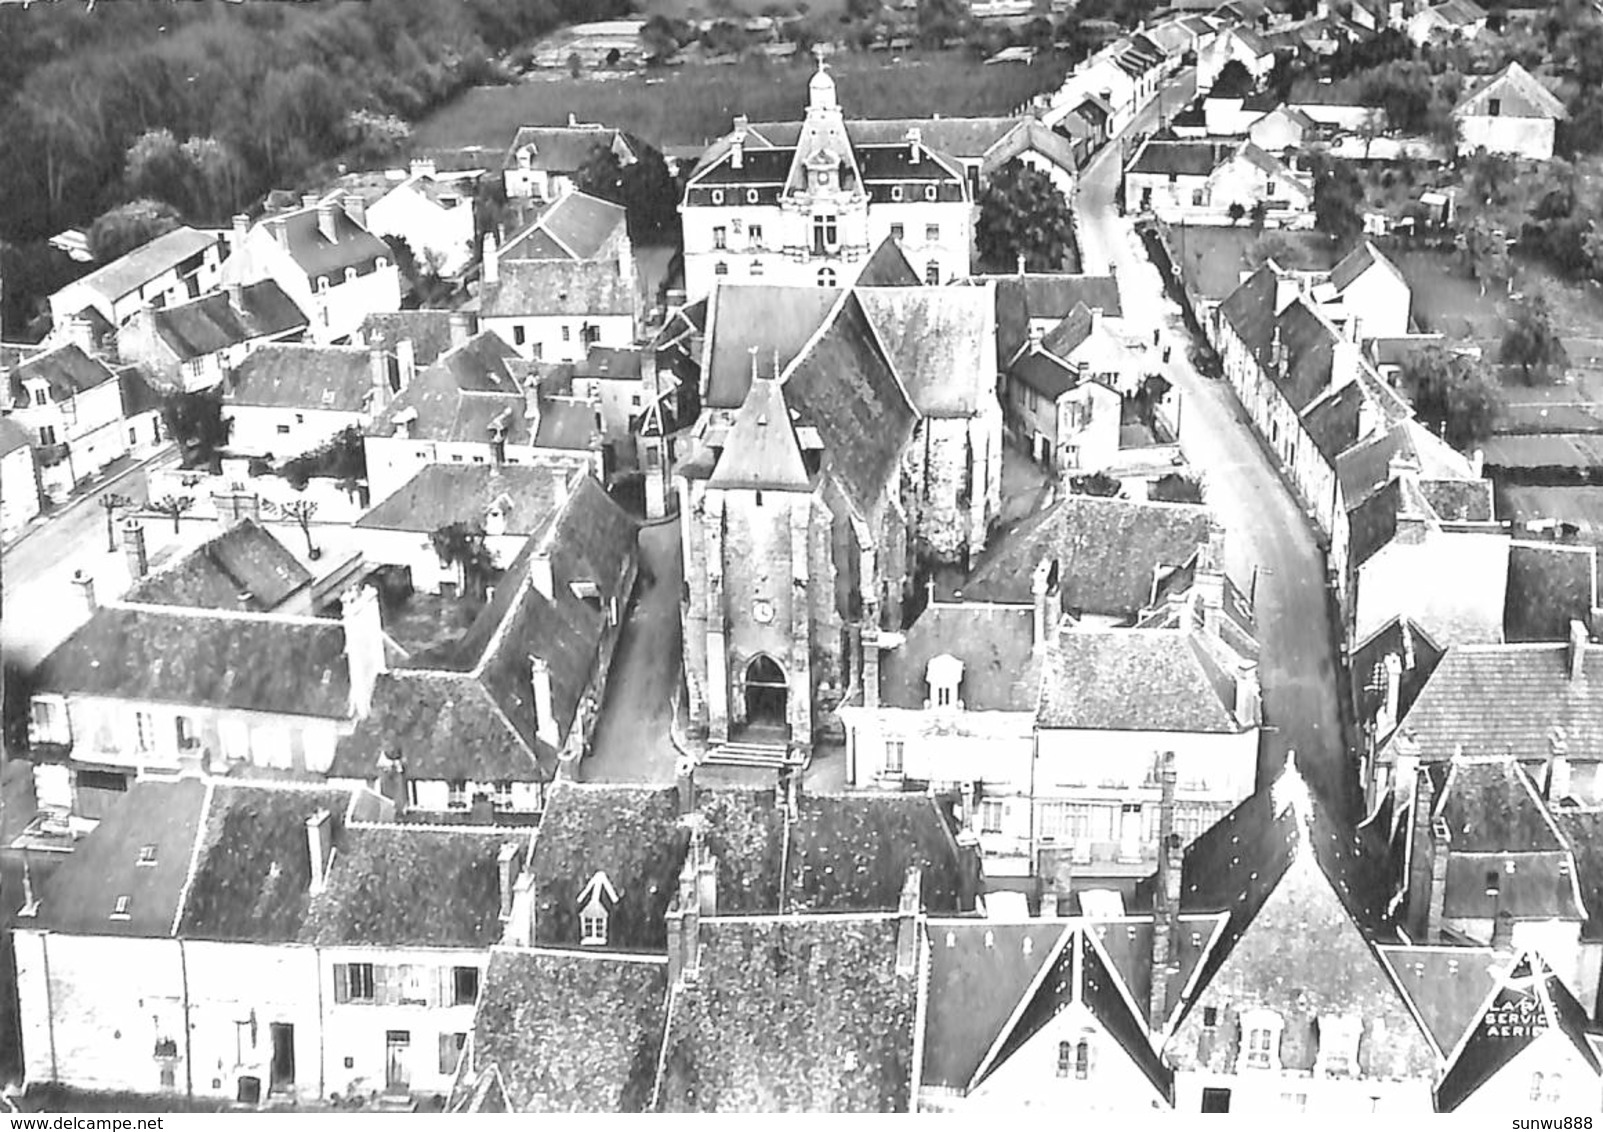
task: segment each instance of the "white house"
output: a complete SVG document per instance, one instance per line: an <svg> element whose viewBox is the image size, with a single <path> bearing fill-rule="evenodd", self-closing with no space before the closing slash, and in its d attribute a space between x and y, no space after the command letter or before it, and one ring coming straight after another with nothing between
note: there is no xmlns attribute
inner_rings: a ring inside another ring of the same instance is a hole
<svg viewBox="0 0 1603 1132"><path fill-rule="evenodd" d="M151 241L58 290L48 298L54 327L63 328L73 316L92 310L115 329L145 305L161 307L190 300L218 287L224 250L221 234L182 226Z"/></svg>
<svg viewBox="0 0 1603 1132"><path fill-rule="evenodd" d="M1124 394L1138 388L1142 374L1141 359L1103 325L1102 312L1079 305L1051 332L1043 336L1032 332L1031 339L1007 368L1005 401L1009 422L1019 436L1027 442L1035 458L1068 475L1111 466L1117 456Z"/></svg>
<svg viewBox="0 0 1603 1132"><path fill-rule="evenodd" d="M1229 144L1212 141L1146 141L1126 170L1124 184L1126 208L1152 212L1167 221L1222 225L1236 223L1230 208L1239 205L1244 215L1261 203L1266 209L1266 224L1292 228L1312 226L1312 181L1250 141Z"/></svg>
<svg viewBox="0 0 1603 1132"><path fill-rule="evenodd" d="M639 159L634 147L622 131L597 124L579 123L571 118L567 127L524 126L517 131L507 153L503 166L506 195L510 198L531 198L538 201L553 201L573 188L577 174L600 148L608 149L625 168Z"/></svg>
<svg viewBox="0 0 1603 1132"><path fill-rule="evenodd" d="M191 301L161 308L145 307L135 312L117 332L117 353L122 362L140 364L144 373L168 390L196 391L213 388L257 346L269 342L298 340L308 327L307 317L275 281L268 279L246 286L235 284Z"/></svg>
<svg viewBox="0 0 1603 1132"><path fill-rule="evenodd" d="M1204 93L1211 90L1221 70L1231 61L1241 62L1255 80L1262 81L1274 66L1274 52L1270 44L1260 32L1246 25L1238 25L1222 29L1206 48L1199 52L1196 83L1197 90Z"/></svg>
<svg viewBox="0 0 1603 1132"><path fill-rule="evenodd" d="M1451 112L1458 127L1458 154L1472 154L1480 150L1537 160L1552 158L1556 123L1568 115L1560 100L1517 62L1511 62L1500 72L1473 83Z"/></svg>
<svg viewBox="0 0 1603 1132"><path fill-rule="evenodd" d="M332 342L354 332L368 314L399 309L402 295L400 275L388 246L358 218L362 211L359 201L344 202L338 193L319 199L314 193L303 196L300 206L265 216L252 225L245 215L234 216L234 250L222 268L224 283L250 284L265 279L273 279L311 320L313 337L319 341Z"/></svg>
<svg viewBox="0 0 1603 1132"><path fill-rule="evenodd" d="M457 277L472 263L476 249L474 202L478 182L484 170L438 171L432 159L412 160L408 177L366 207L364 221L369 232L381 238L393 236L405 239L421 265L434 265L441 277Z"/></svg>
<svg viewBox="0 0 1603 1132"><path fill-rule="evenodd" d="M110 368L75 344L66 344L34 355L13 368L9 377L10 419L31 432L43 491L52 499L61 500L76 486L127 452L130 444L125 432L122 386Z"/></svg>
<svg viewBox="0 0 1603 1132"><path fill-rule="evenodd" d="M633 250L628 233L626 209L622 206L575 190L565 193L541 213L534 223L500 247L498 258L501 265L516 260L597 260L629 263L633 274Z"/></svg>
<svg viewBox="0 0 1603 1132"><path fill-rule="evenodd" d="M9 540L41 511L41 499L39 477L34 455L35 433L9 416L0 416L0 537Z"/></svg>
<svg viewBox="0 0 1603 1132"><path fill-rule="evenodd" d="M1419 9L1407 19L1407 33L1416 45L1422 46L1434 39L1456 39L1472 40L1485 30L1488 14L1486 10L1472 0L1443 0L1443 2Z"/></svg>
<svg viewBox="0 0 1603 1132"><path fill-rule="evenodd" d="M239 454L285 460L312 450L348 428L365 428L409 379L383 350L351 346L274 345L259 347L229 374L223 398L225 416L231 423L229 449Z"/></svg>
<svg viewBox="0 0 1603 1132"><path fill-rule="evenodd" d="M1329 283L1336 293L1333 299L1316 289L1314 297L1320 304L1322 313L1355 340L1360 342L1380 338L1403 338L1410 332L1411 288L1398 268L1371 241L1367 240L1331 268Z"/></svg>
<svg viewBox="0 0 1603 1132"><path fill-rule="evenodd" d="M570 362L582 360L591 346L626 348L635 342L642 307L632 256L617 260L517 260L501 263L493 249L487 246L479 312L481 326L498 334L523 358L538 362Z"/></svg>

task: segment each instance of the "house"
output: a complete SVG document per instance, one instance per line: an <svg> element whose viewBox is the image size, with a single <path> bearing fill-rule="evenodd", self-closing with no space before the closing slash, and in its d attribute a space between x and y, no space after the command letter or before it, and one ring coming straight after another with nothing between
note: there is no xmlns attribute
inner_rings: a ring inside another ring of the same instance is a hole
<svg viewBox="0 0 1603 1132"><path fill-rule="evenodd" d="M582 361L556 366L543 383L549 387L596 406L602 428L604 461L609 469L630 469L639 467L636 438L638 421L648 402L655 403L663 397L660 376L664 371L645 350L593 347Z"/></svg>
<svg viewBox="0 0 1603 1132"><path fill-rule="evenodd" d="M581 124L571 119L567 127L527 126L519 128L507 152L503 167L505 191L508 198L529 198L546 202L555 200L574 187L577 176L598 149L608 149L625 168L639 159L635 143L619 130L597 124Z"/></svg>
<svg viewBox="0 0 1603 1132"><path fill-rule="evenodd" d="M1372 105L1350 84L1340 84L1325 80L1306 79L1297 81L1286 101L1286 105L1305 114L1320 126L1361 134L1379 134L1388 127L1385 108Z"/></svg>
<svg viewBox="0 0 1603 1132"><path fill-rule="evenodd" d="M219 286L224 247L220 234L182 226L160 236L58 290L48 298L53 325L60 331L74 318L92 313L113 332L144 306L162 307L192 299Z"/></svg>
<svg viewBox="0 0 1603 1132"><path fill-rule="evenodd" d="M1048 334L1035 335L1008 367L1006 378L1007 415L1017 435L1026 440L1034 457L1062 473L1093 471L1109 466L1117 456L1124 396L1140 387L1143 360L1103 326L1101 310L1088 310L1082 303Z"/></svg>
<svg viewBox="0 0 1603 1132"><path fill-rule="evenodd" d="M465 342L471 335L471 316L464 312L440 310L407 310L368 314L352 336L352 344L381 349L400 358L409 349L414 369L432 365L442 353Z"/></svg>
<svg viewBox="0 0 1603 1132"><path fill-rule="evenodd" d="M459 276L473 263L477 238L474 210L478 184L486 171L480 169L445 171L437 169L432 158L412 160L407 177L364 208L366 213L356 218L374 235L384 240L393 237L406 240L421 268L431 269L444 279Z"/></svg>
<svg viewBox="0 0 1603 1132"><path fill-rule="evenodd" d="M1567 641L1571 622L1589 623L1598 605L1596 547L1540 541L1512 540L1509 549L1502 638L1506 643Z"/></svg>
<svg viewBox="0 0 1603 1132"><path fill-rule="evenodd" d="M1434 39L1457 39L1472 40L1486 29L1488 12L1472 0L1443 0L1443 2L1420 9L1407 19L1406 27L1409 38L1421 47Z"/></svg>
<svg viewBox="0 0 1603 1132"><path fill-rule="evenodd" d="M141 307L117 331L117 352L122 362L141 365L143 372L165 389L191 392L214 388L257 347L268 343L298 341L308 328L307 317L275 281L268 279L247 286L233 285L194 300L161 308Z"/></svg>
<svg viewBox="0 0 1603 1132"><path fill-rule="evenodd" d="M320 342L334 342L354 332L368 314L399 309L402 295L399 272L388 245L365 226L360 201L345 202L337 192L321 199L314 194L303 195L299 206L268 214L253 225L246 215L233 217L233 251L223 268L223 283L246 285L271 278L311 320L311 337Z"/></svg>
<svg viewBox="0 0 1603 1132"><path fill-rule="evenodd" d="M438 822L481 810L505 820L541 812L559 763L575 761L584 753L605 688L613 650L633 593L638 556L635 524L588 475L570 482L561 468L546 472L552 495L538 520L504 514L501 522L535 527L516 556L496 578L488 600L457 637L430 629L418 641L391 621L404 660L375 683L372 712L339 746L328 774L337 780L366 784L392 798L399 812ZM430 484L493 492L496 473L447 465L428 469L402 491L427 506L420 489ZM507 467L498 474L530 480L533 469ZM525 512L540 510L540 501L526 499ZM504 507L505 493L489 501Z"/></svg>
<svg viewBox="0 0 1603 1132"><path fill-rule="evenodd" d="M1029 341L1032 332L1043 336L1063 322L1078 305L1101 310L1103 319L1110 328L1122 325L1123 310L1116 278L1113 274L1099 275L1018 272L1014 274L972 277L976 285L995 284L998 367L1003 370Z"/></svg>
<svg viewBox="0 0 1603 1132"><path fill-rule="evenodd" d="M834 80L822 65L810 82L806 119L781 141L772 141L737 118L734 132L708 149L688 179L680 210L684 229L686 293L698 299L722 281L831 287L851 285L872 252L888 236L896 240L927 283L943 283L969 274L975 184L960 164L924 140L922 125L909 126L902 137L862 140L838 104Z"/></svg>
<svg viewBox="0 0 1603 1132"><path fill-rule="evenodd" d="M74 488L128 452L129 442L125 431L122 383L107 365L75 344L65 344L31 355L9 370L10 420L31 432L41 487L47 498L62 501Z"/></svg>
<svg viewBox="0 0 1603 1132"><path fill-rule="evenodd" d="M1348 15L1353 23L1364 30L1377 33L1386 29L1404 27L1404 0L1352 0Z"/></svg>
<svg viewBox="0 0 1603 1132"><path fill-rule="evenodd" d="M530 461L542 453L589 453L596 475L604 474L600 459L600 434L593 405L570 397L547 396L530 377L532 367L500 335L484 329L444 353L399 392L368 428L365 444L370 490L374 501L382 501L428 463L516 464ZM461 335L467 335L467 323L459 321Z"/></svg>
<svg viewBox="0 0 1603 1132"><path fill-rule="evenodd" d="M1239 24L1221 29L1209 45L1198 53L1196 88L1200 94L1211 90L1219 74L1228 63L1233 61L1242 63L1255 80L1261 82L1273 68L1275 57L1272 47L1260 32L1248 25Z"/></svg>
<svg viewBox="0 0 1603 1132"><path fill-rule="evenodd" d="M1132 121L1143 103L1137 96L1137 80L1110 57L1119 44L1115 43L1076 65L1056 92L1052 94L1049 108L1042 118L1043 124L1054 128L1072 113L1085 118L1085 103L1091 99L1099 110L1106 106L1107 119L1099 128L1105 138L1113 138Z"/></svg>
<svg viewBox="0 0 1603 1132"><path fill-rule="evenodd" d="M230 449L237 453L284 460L315 449L347 429L364 429L398 391L403 391L410 379L377 347L298 345L266 345L255 350L228 376L223 397L224 417L231 422Z"/></svg>
<svg viewBox="0 0 1603 1132"><path fill-rule="evenodd" d="M576 190L565 193L542 212L532 225L508 240L499 250L499 260L502 264L516 260L541 260L633 262L633 252L628 233L625 207Z"/></svg>
<svg viewBox="0 0 1603 1132"><path fill-rule="evenodd" d="M389 664L376 593L370 589L345 595L341 617L329 619L231 610L143 604L97 605L89 619L41 662L29 720L38 806L83 822L99 818L139 775L169 773L194 765L221 771L242 766L315 775L327 773L338 738L371 708L374 683ZM94 601L92 579L83 580L87 599Z"/></svg>
<svg viewBox="0 0 1603 1132"><path fill-rule="evenodd" d="M1370 240L1366 240L1331 268L1328 281L1336 294L1331 298L1316 291L1314 298L1321 303L1322 313L1354 340L1360 342L1375 338L1401 338L1409 334L1410 326L1411 290L1400 270Z"/></svg>
<svg viewBox="0 0 1603 1132"><path fill-rule="evenodd" d="M1557 121L1568 117L1562 101L1517 62L1511 62L1500 71L1471 84L1452 112L1458 131L1458 152L1460 156L1482 151L1538 160L1551 159Z"/></svg>
<svg viewBox="0 0 1603 1132"><path fill-rule="evenodd" d="M123 597L123 603L144 606L303 615L313 612L313 577L304 565L268 530L249 518L234 523L190 552L148 573L142 528L135 519L124 523L124 549L129 556L133 586Z"/></svg>
<svg viewBox="0 0 1603 1132"><path fill-rule="evenodd" d="M1266 223L1279 227L1311 227L1313 191L1311 181L1250 141L1232 145L1208 141L1146 141L1126 169L1123 186L1127 208L1151 211L1164 220L1206 224L1233 224L1231 206L1240 206L1243 216L1261 203L1266 210Z"/></svg>
<svg viewBox="0 0 1603 1132"><path fill-rule="evenodd" d="M0 489L0 536L8 541L22 531L41 512L41 497L39 473L34 454L35 433L8 415L0 416Z"/></svg>
<svg viewBox="0 0 1603 1132"><path fill-rule="evenodd" d="M569 362L581 360L592 346L627 348L634 344L643 311L632 256L617 260L515 260L501 264L492 249L484 260L479 312L480 324L512 345L523 358L538 362Z"/></svg>
<svg viewBox="0 0 1603 1132"><path fill-rule="evenodd" d="M1303 111L1285 106L1280 106L1257 118L1248 126L1246 132L1249 140L1265 152L1284 156L1287 150L1299 151L1317 131L1317 123Z"/></svg>

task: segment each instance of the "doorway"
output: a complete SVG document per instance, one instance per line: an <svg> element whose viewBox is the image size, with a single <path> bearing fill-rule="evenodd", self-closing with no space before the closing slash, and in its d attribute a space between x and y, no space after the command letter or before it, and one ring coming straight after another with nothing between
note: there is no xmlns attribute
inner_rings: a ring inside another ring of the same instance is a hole
<svg viewBox="0 0 1603 1132"><path fill-rule="evenodd" d="M1206 1113L1226 1113L1230 1112L1231 1090L1226 1088L1204 1088L1202 1095L1201 1112Z"/></svg>
<svg viewBox="0 0 1603 1132"><path fill-rule="evenodd" d="M785 725L787 717L788 686L783 672L773 659L765 655L759 655L750 662L746 671L745 686L747 721L749 725Z"/></svg>
<svg viewBox="0 0 1603 1132"><path fill-rule="evenodd" d="M409 1031L390 1030L386 1034L386 1090L393 1092L405 1092L409 1087L410 1079L408 1061L410 1038Z"/></svg>
<svg viewBox="0 0 1603 1132"><path fill-rule="evenodd" d="M282 1023L273 1023L269 1026L271 1043L270 1089L275 1090L292 1086L295 1082L294 1025Z"/></svg>

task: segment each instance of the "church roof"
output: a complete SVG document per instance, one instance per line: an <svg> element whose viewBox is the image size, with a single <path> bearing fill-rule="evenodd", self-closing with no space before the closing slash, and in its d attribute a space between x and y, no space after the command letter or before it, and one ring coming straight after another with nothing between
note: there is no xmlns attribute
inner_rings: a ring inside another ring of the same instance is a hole
<svg viewBox="0 0 1603 1132"><path fill-rule="evenodd" d="M709 483L711 487L800 491L811 490L811 480L803 461L801 448L781 386L773 378L755 378L728 434Z"/></svg>

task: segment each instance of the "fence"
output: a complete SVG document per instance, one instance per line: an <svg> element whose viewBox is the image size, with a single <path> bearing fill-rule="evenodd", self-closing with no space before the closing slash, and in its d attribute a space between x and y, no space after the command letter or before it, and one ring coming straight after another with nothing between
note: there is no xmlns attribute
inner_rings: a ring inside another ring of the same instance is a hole
<svg viewBox="0 0 1603 1132"><path fill-rule="evenodd" d="M341 481L314 477L303 490L296 490L286 479L273 475L213 475L193 470L165 469L147 472L148 494L152 509L160 512L163 499L191 500L183 516L232 522L239 519L278 520L287 518L285 506L313 505L317 522L353 523L365 512L364 489L343 487Z"/></svg>

